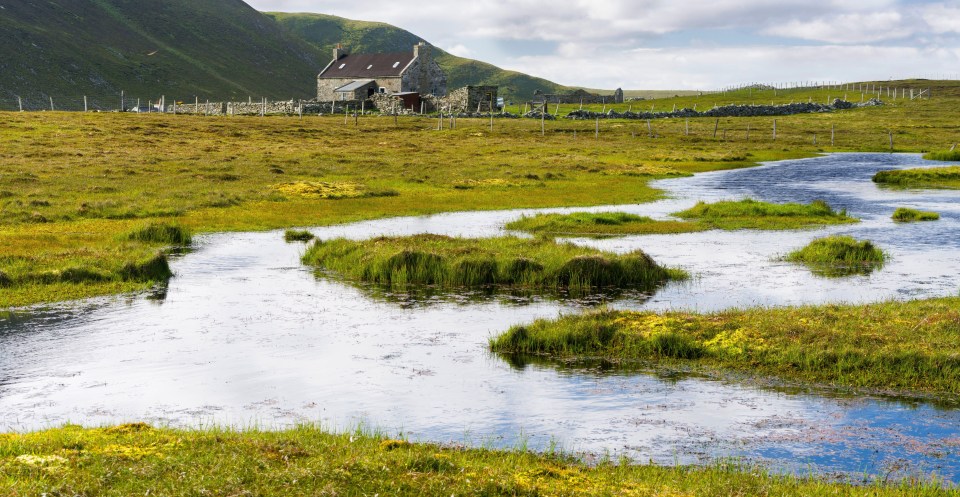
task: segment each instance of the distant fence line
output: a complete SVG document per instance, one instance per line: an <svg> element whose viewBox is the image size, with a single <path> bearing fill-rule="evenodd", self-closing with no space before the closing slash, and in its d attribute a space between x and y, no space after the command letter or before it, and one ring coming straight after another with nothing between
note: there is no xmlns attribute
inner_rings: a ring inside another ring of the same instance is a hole
<svg viewBox="0 0 960 497"><path fill-rule="evenodd" d="M250 98L246 101L214 101L192 97L185 99L168 98L164 96L147 97L131 95L124 93L108 95L61 95L35 94L28 96L0 96L0 111L97 111L160 112L184 114L219 115L235 115L317 113L343 113L348 107L357 110L352 102L321 102L303 99L274 100L263 98ZM815 82L767 83L748 83L730 86L717 90L699 92L704 95L750 90L782 92L817 89L836 91L838 97L848 100L846 93L861 93L861 100L873 98L884 99L929 99L934 95L931 87L903 86L888 86L881 82L861 83Z"/></svg>

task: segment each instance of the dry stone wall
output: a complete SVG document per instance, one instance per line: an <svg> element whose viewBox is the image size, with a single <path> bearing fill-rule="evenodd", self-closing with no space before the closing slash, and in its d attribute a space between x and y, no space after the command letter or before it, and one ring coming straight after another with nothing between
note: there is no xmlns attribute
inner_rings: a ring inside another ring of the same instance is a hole
<svg viewBox="0 0 960 497"><path fill-rule="evenodd" d="M883 105L882 101L875 99L857 105L837 98L831 105L812 103L796 103L780 105L731 105L714 108L706 111L700 112L688 108L670 112L618 112L613 110L604 113L581 110L572 112L565 117L569 119L582 120L607 119L648 119L671 118L724 117L746 117L779 116L809 113L821 113L860 107Z"/></svg>

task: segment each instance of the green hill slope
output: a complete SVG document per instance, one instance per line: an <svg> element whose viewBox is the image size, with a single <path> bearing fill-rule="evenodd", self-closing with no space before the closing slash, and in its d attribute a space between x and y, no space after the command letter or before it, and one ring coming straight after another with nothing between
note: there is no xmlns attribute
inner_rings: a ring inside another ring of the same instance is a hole
<svg viewBox="0 0 960 497"><path fill-rule="evenodd" d="M169 98L191 99L195 96L221 99L266 96L273 98L309 97L315 94L315 74L329 61L327 55L284 29L271 19L239 0L75 0L65 1L18 0L2 3L0 17L0 97L7 100L18 95L36 99L43 96L116 95L123 89L128 95L148 97L164 94Z"/></svg>
<svg viewBox="0 0 960 497"><path fill-rule="evenodd" d="M353 20L321 14L266 13L287 29L328 54L337 43L342 43L353 52L375 52L408 51L422 39L414 34L388 24ZM472 84L487 84L500 86L502 95L509 99L529 98L538 89L551 93L568 89L547 80L512 71L507 71L493 65L452 55L437 48L437 61L448 75L448 88L453 89Z"/></svg>

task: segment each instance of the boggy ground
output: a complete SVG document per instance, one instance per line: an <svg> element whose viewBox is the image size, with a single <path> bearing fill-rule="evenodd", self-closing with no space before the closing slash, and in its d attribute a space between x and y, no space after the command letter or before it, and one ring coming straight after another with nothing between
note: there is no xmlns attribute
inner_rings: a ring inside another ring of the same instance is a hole
<svg viewBox="0 0 960 497"><path fill-rule="evenodd" d="M889 151L889 131L893 130L896 151L920 152L948 147L955 139L955 111L960 105L960 92L953 82L922 82L924 87L934 87L934 100L892 100L888 106L822 114L777 117L777 140L772 137L773 118L692 119L684 120L657 120L649 134L645 122L605 120L596 139L594 122L548 121L542 136L538 120L497 120L491 132L488 120L457 120L457 129L436 131L437 122L429 118L361 118L357 126L335 116L240 118L99 113L2 113L0 117L0 269L0 308L145 289L156 281L132 281L117 277L124 265L153 257L165 244L127 240L123 235L157 220L182 225L196 232L256 230L342 223L373 218L464 210L595 205L644 202L658 199L661 193L647 186L651 179L753 165L760 161L802 157L826 151ZM827 99L829 90L780 91L776 95L746 91L662 100L652 103L661 108L677 106L799 101ZM34 278L38 274L59 275L72 268L109 277L92 279Z"/></svg>
<svg viewBox="0 0 960 497"><path fill-rule="evenodd" d="M0 435L0 495L91 495L114 496L145 495L190 496L194 495L329 496L392 495L429 496L472 495L555 496L725 496L734 495L809 496L846 495L869 496L930 496L951 494L949 490L934 484L904 482L854 486L795 476L772 476L750 467L724 462L710 467L664 467L606 462L591 466L561 454L535 454L521 448L513 450L492 450L421 444L361 433L333 435L315 427L304 426L281 432L155 429L142 423L99 429L86 429L70 426L33 433Z"/></svg>
<svg viewBox="0 0 960 497"><path fill-rule="evenodd" d="M632 312L606 310L580 315L571 315L514 327L489 342L493 351L504 355L525 354L561 359L602 358L622 362L651 361L657 363L702 366L776 377L798 383L867 390L909 396L931 397L956 401L960 396L960 298L946 298L908 302L893 302L855 306L845 305L810 306L793 308L734 310L709 314Z"/></svg>

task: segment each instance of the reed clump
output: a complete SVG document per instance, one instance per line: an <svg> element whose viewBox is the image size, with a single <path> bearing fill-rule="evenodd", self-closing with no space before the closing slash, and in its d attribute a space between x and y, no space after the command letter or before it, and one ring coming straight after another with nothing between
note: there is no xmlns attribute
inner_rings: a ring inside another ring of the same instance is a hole
<svg viewBox="0 0 960 497"><path fill-rule="evenodd" d="M831 277L839 277L859 274L867 275L878 269L882 268L887 258L886 254L869 240L860 241L848 236L841 236L837 235L816 239L806 246L790 253L784 257L785 261L798 263L806 265L816 274Z"/></svg>
<svg viewBox="0 0 960 497"><path fill-rule="evenodd" d="M669 234L702 231L709 228L698 223L672 220L655 220L649 217L620 212L604 212L598 213L581 212L568 214L540 214L533 216L524 216L506 225L506 229L548 235L577 235L594 236L660 234Z"/></svg>
<svg viewBox="0 0 960 497"><path fill-rule="evenodd" d="M128 239L145 243L160 244L175 246L189 246L192 242L192 236L189 230L179 225L163 223L153 223L142 227L128 234Z"/></svg>
<svg viewBox="0 0 960 497"><path fill-rule="evenodd" d="M932 221L940 220L940 216L938 213L930 211L922 211L915 209L902 207L897 209L892 216L892 220L899 222L909 222Z"/></svg>
<svg viewBox="0 0 960 497"><path fill-rule="evenodd" d="M425 234L406 237L381 237L363 241L340 239L316 241L304 255L303 262L352 281L372 283L395 289L402 289L412 286L430 286L442 289L473 288L492 288L539 292L566 292L580 294L609 289L652 289L669 280L686 277L683 271L661 267L641 250L621 255L589 249L547 239L524 239L513 237L470 239Z"/></svg>
<svg viewBox="0 0 960 497"><path fill-rule="evenodd" d="M308 242L314 239L315 237L311 232L304 230L286 230L284 234L284 239L287 243L304 242Z"/></svg>
<svg viewBox="0 0 960 497"><path fill-rule="evenodd" d="M727 230L751 229L766 230L783 230L809 228L830 225L857 223L858 219L848 216L845 210L836 211L824 201L816 200L808 204L792 203L780 204L758 201L750 198L738 201L721 201L713 203L699 202L692 208L674 213L676 217L695 220L709 228Z"/></svg>
<svg viewBox="0 0 960 497"><path fill-rule="evenodd" d="M956 150L955 148L947 151L935 151L924 154L923 158L929 160L942 161L960 161L960 150Z"/></svg>
<svg viewBox="0 0 960 497"><path fill-rule="evenodd" d="M856 306L836 305L789 308L734 310L709 314L632 312L605 310L516 326L490 341L490 350L508 357L528 355L545 356L563 360L601 358L622 362L656 362L681 366L691 360L704 367L741 371L795 382L867 389L906 395L933 395L947 399L960 395L960 345L955 338L960 316L960 298L948 298L910 302L891 302Z"/></svg>
<svg viewBox="0 0 960 497"><path fill-rule="evenodd" d="M960 166L950 166L946 167L905 169L901 170L881 171L875 174L872 179L875 183L883 185L904 188L954 189L960 188Z"/></svg>

